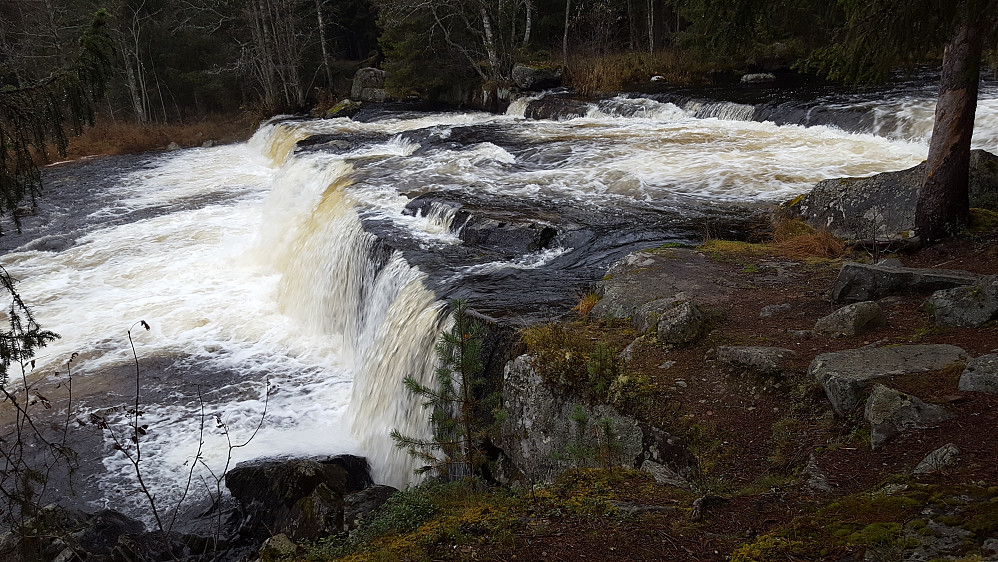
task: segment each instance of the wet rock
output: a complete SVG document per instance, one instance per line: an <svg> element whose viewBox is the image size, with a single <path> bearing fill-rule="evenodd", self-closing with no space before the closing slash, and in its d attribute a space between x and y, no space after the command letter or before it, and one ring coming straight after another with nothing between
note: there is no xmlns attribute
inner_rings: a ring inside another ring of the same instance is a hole
<svg viewBox="0 0 998 562"><path fill-rule="evenodd" d="M820 319L816 322L814 332L835 336L851 336L865 333L880 327L886 326L887 321L883 311L877 303L872 301L865 301L847 305L840 308L831 314Z"/></svg>
<svg viewBox="0 0 998 562"><path fill-rule="evenodd" d="M342 531L344 524L344 506L343 495L341 491L331 489L326 483L320 483L306 496L297 500L289 509L278 510L274 527L294 540L314 540Z"/></svg>
<svg viewBox="0 0 998 562"><path fill-rule="evenodd" d="M914 167L900 171L884 173L865 178L840 178L821 181L802 199L790 207L791 211L816 228L826 228L835 236L858 241L903 241L913 237L915 208L924 176L924 162ZM970 182L970 207L995 208L998 204L998 157L982 150L974 150L971 155Z"/></svg>
<svg viewBox="0 0 998 562"><path fill-rule="evenodd" d="M529 101L523 115L529 119L540 119L565 120L578 118L587 115L591 107L590 102L560 97L545 96L539 99Z"/></svg>
<svg viewBox="0 0 998 562"><path fill-rule="evenodd" d="M348 98L340 101L325 112L324 118L332 118L351 117L357 114L362 109L362 103L358 101L354 101Z"/></svg>
<svg viewBox="0 0 998 562"><path fill-rule="evenodd" d="M937 426L953 416L940 406L928 404L911 395L900 392L880 384L875 384L866 405L864 416L871 426L871 448L876 449L889 439L901 432L913 429L925 429Z"/></svg>
<svg viewBox="0 0 998 562"><path fill-rule="evenodd" d="M532 483L551 481L563 470L578 466L594 465L609 453L615 464L637 468L647 462L657 463L680 477L689 474L696 462L681 440L661 431L642 424L606 405L589 405L554 392L546 386L531 364L531 356L523 355L507 364L503 389L504 409L508 414L502 426L499 446L518 474L508 476L510 480L520 478ZM605 423L612 428L613 435L608 439L602 428Z"/></svg>
<svg viewBox="0 0 998 562"><path fill-rule="evenodd" d="M978 357L969 361L959 380L959 391L980 392L998 395L998 354L989 354Z"/></svg>
<svg viewBox="0 0 998 562"><path fill-rule="evenodd" d="M940 344L927 345L914 345L856 349L822 354L816 357L809 366L808 373L812 380L821 384L835 412L841 415L847 414L859 405L864 391L876 380L887 377L940 370L952 364L966 362L969 357L965 351L956 346Z"/></svg>
<svg viewBox="0 0 998 562"><path fill-rule="evenodd" d="M343 509L344 530L352 530L358 527L363 518L386 502L390 496L399 490L390 486L384 485L375 485L365 489L348 494L343 499L344 511Z"/></svg>
<svg viewBox="0 0 998 562"><path fill-rule="evenodd" d="M363 102L374 102L379 103L385 101L387 97L385 89L385 79L387 75L385 71L378 69L369 67L358 69L354 76L350 95L351 99Z"/></svg>
<svg viewBox="0 0 998 562"><path fill-rule="evenodd" d="M833 303L849 303L876 300L892 295L906 293L925 293L980 283L980 277L965 271L954 271L897 267L892 264L878 265L847 263L842 268L833 286L831 296Z"/></svg>
<svg viewBox="0 0 998 562"><path fill-rule="evenodd" d="M657 333L659 341L669 344L678 345L685 345L695 341L703 331L707 323L707 317L697 304L688 300L664 311L657 321Z"/></svg>
<svg viewBox="0 0 998 562"><path fill-rule="evenodd" d="M949 443L931 452L913 468L913 473L918 474L927 474L947 468L956 464L959 460L960 450L953 443Z"/></svg>
<svg viewBox="0 0 998 562"><path fill-rule="evenodd" d="M172 151L179 150L181 147L177 142L173 141L171 141L167 146L167 151Z"/></svg>
<svg viewBox="0 0 998 562"><path fill-rule="evenodd" d="M926 300L926 308L931 310L935 323L940 326L961 327L978 327L991 320L998 318L998 276L991 276L980 279L979 283L938 291Z"/></svg>
<svg viewBox="0 0 998 562"><path fill-rule="evenodd" d="M780 304L768 305L762 308L759 315L760 318L765 318L783 315L783 314L793 309L793 305L789 303L782 303Z"/></svg>
<svg viewBox="0 0 998 562"><path fill-rule="evenodd" d="M738 368L747 369L761 373L772 375L782 372L788 359L794 355L793 351L785 348L762 346L719 346L716 350L717 360Z"/></svg>
<svg viewBox="0 0 998 562"><path fill-rule="evenodd" d="M202 148L211 148L217 145L216 141L209 139L210 140L206 140L201 144Z"/></svg>
<svg viewBox="0 0 998 562"><path fill-rule="evenodd" d="M531 66L522 64L518 64L513 67L511 76L514 83L520 88L524 90L542 90L556 87L561 84L562 72L561 67L539 66Z"/></svg>

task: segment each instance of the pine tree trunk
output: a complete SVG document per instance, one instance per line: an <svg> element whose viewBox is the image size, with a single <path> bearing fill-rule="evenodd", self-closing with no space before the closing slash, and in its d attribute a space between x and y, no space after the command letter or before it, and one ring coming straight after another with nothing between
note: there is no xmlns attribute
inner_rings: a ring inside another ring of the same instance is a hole
<svg viewBox="0 0 998 562"><path fill-rule="evenodd" d="M916 208L915 225L922 244L930 243L958 232L969 220L969 171L970 149L976 109L982 48L982 30L978 22L968 18L945 48L939 95L935 112L935 118L925 170L925 177Z"/></svg>

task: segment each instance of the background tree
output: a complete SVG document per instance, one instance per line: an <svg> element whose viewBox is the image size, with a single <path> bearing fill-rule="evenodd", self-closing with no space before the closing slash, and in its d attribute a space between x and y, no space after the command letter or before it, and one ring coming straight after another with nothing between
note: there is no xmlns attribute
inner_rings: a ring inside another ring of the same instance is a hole
<svg viewBox="0 0 998 562"><path fill-rule="evenodd" d="M105 87L111 49L110 40L105 30L107 12L99 11L79 41L79 47L75 60L44 78L26 85L8 86L0 89L0 216L8 214L14 217L15 223L19 229L18 208L27 198L33 203L41 187L40 175L34 160L35 155L46 157L50 145L63 154L67 144L67 127L74 132L79 132L85 124L93 122L95 101L101 98Z"/></svg>

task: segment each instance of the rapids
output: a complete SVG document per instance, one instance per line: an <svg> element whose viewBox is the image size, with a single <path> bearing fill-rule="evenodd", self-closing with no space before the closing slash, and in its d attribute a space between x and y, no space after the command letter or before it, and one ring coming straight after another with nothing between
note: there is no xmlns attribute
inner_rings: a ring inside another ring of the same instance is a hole
<svg viewBox="0 0 998 562"><path fill-rule="evenodd" d="M42 325L63 336L40 354L33 377L55 379L73 353L78 412L125 405L132 400L130 328L142 371L143 422L151 427L143 442L144 476L162 506L178 500L182 480L199 444L201 401L206 412L204 463L216 472L224 467L228 451L221 421L236 444L252 434L267 406L261 431L247 446L233 450L235 461L268 455L356 453L369 457L376 481L402 487L411 481L412 462L392 447L389 430L425 436L426 416L400 386L407 374L428 381L434 367L434 343L448 320L443 313L448 297L464 297L477 309L512 322L528 323L559 317L611 262L630 251L748 228L754 210L798 195L823 178L864 175L909 167L924 159L931 120L932 91L909 87L890 95L821 96L807 101L726 102L686 95L625 95L589 104L584 116L557 121L523 119L529 98L514 103L506 115L465 112L374 111L351 120L277 120L263 125L248 143L55 165L44 171L48 186L37 215L25 218L23 234L8 232L0 241L3 262ZM87 457L93 484L80 492L87 503L115 505L147 519L129 464L102 437ZM998 151L998 87L984 86L974 146ZM113 421L120 432L127 419L119 412Z"/></svg>

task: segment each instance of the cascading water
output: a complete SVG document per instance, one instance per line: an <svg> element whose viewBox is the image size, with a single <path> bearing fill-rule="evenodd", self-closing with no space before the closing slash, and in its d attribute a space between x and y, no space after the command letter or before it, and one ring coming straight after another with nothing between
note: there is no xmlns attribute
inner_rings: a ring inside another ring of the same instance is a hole
<svg viewBox="0 0 998 562"><path fill-rule="evenodd" d="M150 431L143 444L145 478L163 505L177 498L177 476L198 448L200 392L208 416L219 416L236 443L252 434L269 399L263 429L235 460L278 454L360 454L369 457L376 481L402 486L411 480L412 461L392 447L389 430L427 436L426 414L401 386L406 375L431 382L436 338L448 321L443 305L450 296L469 298L474 308L515 321L539 321L566 312L574 295L600 277L608 264L629 251L697 237L737 221L745 205L783 201L828 177L865 175L912 166L924 158L930 117L922 103L837 99L834 113L879 114L864 132L831 126L818 114L833 112L825 102L793 106L810 115L784 125L764 117L773 107L741 103L691 105L692 100L621 96L593 104L578 117L562 121L522 119L531 100L513 104L508 115L473 113L398 113L357 120L286 121L264 125L249 143L116 160L99 160L53 167L45 175L56 188L44 196L38 217L25 217L25 234L0 238L4 262L42 325L63 335L39 356L36 376L52 375L76 351L74 392L80 412L130 403L131 357L124 331L140 319L151 323L152 331L133 329L142 372L144 412ZM104 442L89 455L102 460L84 499L142 512L128 464ZM992 115L998 92L984 87L975 144L994 151L998 146L998 123ZM204 462L219 471L227 455L226 437L210 422L205 435ZM90 170L123 162L106 180Z"/></svg>

